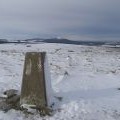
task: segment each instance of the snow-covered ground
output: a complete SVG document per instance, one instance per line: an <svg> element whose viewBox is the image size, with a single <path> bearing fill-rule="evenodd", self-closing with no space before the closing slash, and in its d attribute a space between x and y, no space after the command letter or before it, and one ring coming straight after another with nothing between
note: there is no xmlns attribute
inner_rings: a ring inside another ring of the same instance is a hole
<svg viewBox="0 0 120 120"><path fill-rule="evenodd" d="M12 88L16 89L20 91L21 87L23 67L24 61L25 53L29 51L36 51L38 52L45 51L47 52L50 69L52 82L52 85L55 95L63 97L63 100L59 103L58 110L52 117L48 116L42 118L39 114L31 115L26 115L19 111L11 110L6 113L0 110L0 120L120 120L120 91L117 89L120 88L120 48L118 47L116 48L108 46L85 46L75 45L53 44L49 44L33 44L29 45L23 44L0 44L0 95L1 97L4 91Z"/></svg>

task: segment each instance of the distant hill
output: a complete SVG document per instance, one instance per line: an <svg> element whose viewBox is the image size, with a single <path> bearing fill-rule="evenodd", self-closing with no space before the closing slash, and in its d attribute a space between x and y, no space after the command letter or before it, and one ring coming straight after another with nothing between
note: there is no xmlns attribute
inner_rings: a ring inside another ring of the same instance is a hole
<svg viewBox="0 0 120 120"><path fill-rule="evenodd" d="M82 45L94 46L105 45L120 45L120 42L118 41L114 42L116 41L109 42L111 41L81 41L83 40L79 41L80 40L76 41L63 38L58 38L60 39L56 38L47 39L41 38L34 38L32 39L18 40L14 40L10 41L9 39L9 41L5 39L0 39L0 44L7 43L12 43L23 44L21 43L30 44L47 43L54 43L67 44Z"/></svg>
<svg viewBox="0 0 120 120"><path fill-rule="evenodd" d="M44 42L51 43L60 43L69 44L82 45L101 45L105 44L105 42L99 41L77 41L65 39L59 39L56 38L52 39L45 39Z"/></svg>
<svg viewBox="0 0 120 120"><path fill-rule="evenodd" d="M0 44L5 43L9 42L8 41L7 39L0 39Z"/></svg>
<svg viewBox="0 0 120 120"><path fill-rule="evenodd" d="M35 43L33 44L40 43L54 43L67 44L81 45L90 45L88 46L97 45L103 45L107 42L99 41L78 41L70 40L62 38L61 39L55 38L48 39L36 38L38 39L34 38L36 39L27 39L20 42L27 43Z"/></svg>

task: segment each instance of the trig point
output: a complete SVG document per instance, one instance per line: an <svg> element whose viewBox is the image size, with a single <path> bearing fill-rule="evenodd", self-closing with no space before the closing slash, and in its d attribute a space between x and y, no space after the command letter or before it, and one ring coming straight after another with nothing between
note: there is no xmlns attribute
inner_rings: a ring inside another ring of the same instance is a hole
<svg viewBox="0 0 120 120"><path fill-rule="evenodd" d="M26 52L24 67L22 83L21 93L20 104L23 105L21 104L33 105L41 107L47 107L51 106L52 102L52 94L51 81L50 77L49 70L47 63L47 59L46 54L45 52L28 52L27 54Z"/></svg>

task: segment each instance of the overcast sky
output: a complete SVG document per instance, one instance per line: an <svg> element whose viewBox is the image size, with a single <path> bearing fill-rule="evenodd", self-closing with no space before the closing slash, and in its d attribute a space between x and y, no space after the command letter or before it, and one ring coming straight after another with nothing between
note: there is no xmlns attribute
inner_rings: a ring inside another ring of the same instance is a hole
<svg viewBox="0 0 120 120"><path fill-rule="evenodd" d="M120 0L0 0L0 38L15 39L33 38L36 37L64 37L72 39L85 40L120 40Z"/></svg>

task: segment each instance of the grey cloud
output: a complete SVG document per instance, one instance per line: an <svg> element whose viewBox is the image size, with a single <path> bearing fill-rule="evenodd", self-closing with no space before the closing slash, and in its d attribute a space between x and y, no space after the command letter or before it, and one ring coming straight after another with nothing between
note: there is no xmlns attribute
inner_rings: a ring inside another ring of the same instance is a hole
<svg viewBox="0 0 120 120"><path fill-rule="evenodd" d="M88 36L88 35L92 36L96 38L100 38L105 39L102 37L110 37L114 38L116 35L119 40L120 28L120 18L119 14L120 8L119 9L120 1L116 0L80 0L49 0L0 0L0 36L4 37L19 38L20 36L27 37L39 37L44 36L42 37L49 36L47 37L56 36L64 36L68 35L73 34L77 36Z"/></svg>

